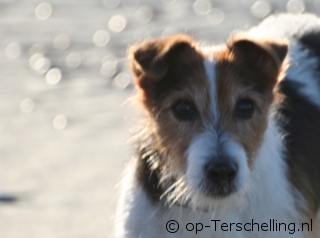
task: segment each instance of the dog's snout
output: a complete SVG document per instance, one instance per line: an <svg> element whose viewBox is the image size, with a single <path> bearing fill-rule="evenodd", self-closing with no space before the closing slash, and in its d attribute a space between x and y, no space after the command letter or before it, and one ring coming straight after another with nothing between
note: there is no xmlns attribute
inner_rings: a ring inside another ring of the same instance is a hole
<svg viewBox="0 0 320 238"><path fill-rule="evenodd" d="M236 177L237 171L237 167L235 163L227 162L222 162L220 163L210 163L206 168L206 174L208 179L212 182L218 184L224 184L232 182L235 177Z"/></svg>

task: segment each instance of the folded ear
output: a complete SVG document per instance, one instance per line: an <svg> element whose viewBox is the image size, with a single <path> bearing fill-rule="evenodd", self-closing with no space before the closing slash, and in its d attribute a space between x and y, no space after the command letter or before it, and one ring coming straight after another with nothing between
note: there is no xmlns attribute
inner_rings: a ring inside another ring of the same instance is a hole
<svg viewBox="0 0 320 238"><path fill-rule="evenodd" d="M170 67L170 63L180 51L190 48L194 47L194 43L192 42L191 38L185 35L177 35L170 37L166 38L149 40L139 44L132 46L129 51L129 59L131 64L131 68L133 72L136 77L138 86L143 88L153 83L158 81L166 75Z"/></svg>
<svg viewBox="0 0 320 238"><path fill-rule="evenodd" d="M272 73L272 72L281 70L282 65L286 57L288 50L288 45L286 40L262 40L246 38L240 35L240 36L234 38L229 44L229 46L236 56L238 55L244 60L249 63L254 67L254 66L258 67L262 70Z"/></svg>

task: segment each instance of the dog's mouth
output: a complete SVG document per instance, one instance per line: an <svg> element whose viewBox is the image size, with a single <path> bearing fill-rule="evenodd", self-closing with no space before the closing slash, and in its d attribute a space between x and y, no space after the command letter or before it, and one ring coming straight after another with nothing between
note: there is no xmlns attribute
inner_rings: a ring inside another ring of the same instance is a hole
<svg viewBox="0 0 320 238"><path fill-rule="evenodd" d="M162 192L160 199L165 199L166 203L170 206L174 204L186 207L192 206L191 207L202 210L209 210L214 206L212 202L217 200L224 199L239 191L240 188L238 182L238 166L236 163L223 161L222 163L220 162L210 163L203 167L203 178L197 181L195 180L189 180L184 176L178 179L163 179L159 186L161 188Z"/></svg>
<svg viewBox="0 0 320 238"><path fill-rule="evenodd" d="M200 187L200 191L205 195L208 197L222 199L232 194L233 193L237 192L237 189L234 183L234 182L217 183L213 183L210 181L204 181Z"/></svg>

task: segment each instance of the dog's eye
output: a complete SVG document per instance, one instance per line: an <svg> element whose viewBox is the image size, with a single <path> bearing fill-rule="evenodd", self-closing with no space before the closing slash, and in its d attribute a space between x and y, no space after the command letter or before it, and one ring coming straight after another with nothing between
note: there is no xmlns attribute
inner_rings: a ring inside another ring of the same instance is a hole
<svg viewBox="0 0 320 238"><path fill-rule="evenodd" d="M190 120L194 120L196 116L196 111L195 107L191 102L186 100L182 100L182 101L177 102L172 108L174 115L180 120L186 120L184 121Z"/></svg>
<svg viewBox="0 0 320 238"><path fill-rule="evenodd" d="M248 119L252 117L255 109L254 104L254 102L250 99L242 99L238 101L235 110L235 115L240 118L243 119Z"/></svg>

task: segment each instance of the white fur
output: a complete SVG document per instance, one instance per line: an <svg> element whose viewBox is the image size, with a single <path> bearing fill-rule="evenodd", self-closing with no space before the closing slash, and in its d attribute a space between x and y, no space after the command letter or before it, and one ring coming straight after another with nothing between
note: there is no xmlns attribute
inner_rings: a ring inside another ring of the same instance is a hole
<svg viewBox="0 0 320 238"><path fill-rule="evenodd" d="M212 55L211 54L210 58L206 58L204 59L204 63L207 79L208 88L210 93L210 97L212 120L213 125L214 125L218 122L219 118L219 112L217 102L218 102L217 97L217 87L216 82L217 84L216 77L216 65L214 61L214 56Z"/></svg>
<svg viewBox="0 0 320 238"><path fill-rule="evenodd" d="M296 231L295 234L291 234L287 231L277 232L269 232L223 231L219 228L213 232L213 224L210 219L218 219L225 223L238 222L244 223L251 222L251 219L258 223L269 222L269 219L277 219L278 222L291 223L296 223L296 229L300 228L300 224L303 218L296 208L295 203L294 194L296 193L286 178L287 167L282 159L283 151L283 145L280 133L272 121L270 121L264 140L253 168L250 177L251 184L240 206L237 202L233 203L229 203L229 207L222 209L217 208L210 212L192 210L192 209L174 206L169 209L161 202L157 204L153 204L147 197L144 191L135 184L133 170L129 173L127 178L130 183L125 182L127 186L123 192L118 212L118 222L120 229L118 229L118 237L160 238L172 237L179 238L204 237L227 238L231 237L242 238L300 238L305 237L301 231ZM188 222L199 223L212 226L204 229L196 235L194 231L188 231L184 228ZM166 223L170 220L175 220L179 222L180 230L176 233L171 234L166 231ZM303 207L304 203L302 199L300 205Z"/></svg>
<svg viewBox="0 0 320 238"><path fill-rule="evenodd" d="M307 31L320 30L320 19L315 16L316 15L310 14L280 14L269 17L257 26L252 28L246 32L246 35L255 38L265 39L267 38L272 39L276 38L281 39L283 38L292 39L297 36L301 35Z"/></svg>
<svg viewBox="0 0 320 238"><path fill-rule="evenodd" d="M299 88L299 92L316 105L320 107L320 88L317 79L320 75L315 75L315 72L317 72L317 65L319 65L318 59L314 57L310 57L309 52L305 51L300 44L294 45L293 43L290 47L290 63L291 67L287 70L287 78L292 81L298 82L301 86Z"/></svg>

